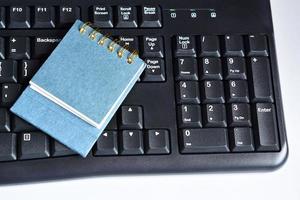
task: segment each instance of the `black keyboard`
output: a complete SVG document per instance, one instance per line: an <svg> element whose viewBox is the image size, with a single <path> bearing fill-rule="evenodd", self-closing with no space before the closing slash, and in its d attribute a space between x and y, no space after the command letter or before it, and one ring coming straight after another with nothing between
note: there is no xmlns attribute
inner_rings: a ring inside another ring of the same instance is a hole
<svg viewBox="0 0 300 200"><path fill-rule="evenodd" d="M261 170L274 169L283 164L287 156L287 146L278 74L270 5L269 0L252 0L246 1L226 0L222 1L212 0L162 1L154 0L148 3L136 0L126 2L118 0L105 1L85 0L62 1L12 0L1 0L0 5L0 85L1 89L0 112L0 184L98 175L117 174L222 171ZM13 114L9 110L31 78L62 38L68 29L76 19L90 21L104 33L111 33L114 38L120 39L122 44L138 50L141 58L148 64L146 69L87 157L83 158Z"/></svg>

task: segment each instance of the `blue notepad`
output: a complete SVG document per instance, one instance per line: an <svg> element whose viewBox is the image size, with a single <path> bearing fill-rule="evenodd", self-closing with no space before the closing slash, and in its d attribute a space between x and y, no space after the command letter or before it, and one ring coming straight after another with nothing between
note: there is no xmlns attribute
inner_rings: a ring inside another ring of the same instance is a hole
<svg viewBox="0 0 300 200"><path fill-rule="evenodd" d="M31 80L29 86L27 87L11 109L12 112L24 119L83 156L86 156L129 92L143 71L146 65L137 55L135 51L129 51L126 47L122 47L107 37L94 29L87 24L77 20L56 48Z"/></svg>

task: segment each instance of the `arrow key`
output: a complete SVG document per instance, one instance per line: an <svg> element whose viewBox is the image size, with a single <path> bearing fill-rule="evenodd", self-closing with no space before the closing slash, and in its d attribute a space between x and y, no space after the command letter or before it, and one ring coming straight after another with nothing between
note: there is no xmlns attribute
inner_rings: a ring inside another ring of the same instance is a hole
<svg viewBox="0 0 300 200"><path fill-rule="evenodd" d="M117 133L117 131L104 131L101 135L99 139L97 141L95 146L94 153L95 156L106 155L117 155L118 153Z"/></svg>
<svg viewBox="0 0 300 200"><path fill-rule="evenodd" d="M148 130L146 133L146 135L145 140L146 138L145 145L145 152L148 154L166 154L170 153L169 136L169 132L166 130Z"/></svg>
<svg viewBox="0 0 300 200"><path fill-rule="evenodd" d="M143 138L142 131L138 130L126 130L122 131L120 142L120 154L125 155L135 155L142 154L144 153L143 146Z"/></svg>
<svg viewBox="0 0 300 200"><path fill-rule="evenodd" d="M122 106L121 109L121 115L120 128L123 129L142 129L143 127L143 118L142 107L138 106Z"/></svg>

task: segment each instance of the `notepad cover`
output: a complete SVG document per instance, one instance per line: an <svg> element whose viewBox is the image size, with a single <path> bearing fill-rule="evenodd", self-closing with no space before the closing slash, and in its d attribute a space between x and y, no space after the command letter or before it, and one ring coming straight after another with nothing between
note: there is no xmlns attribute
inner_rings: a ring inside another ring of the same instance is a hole
<svg viewBox="0 0 300 200"><path fill-rule="evenodd" d="M85 157L135 83L145 67L145 63L137 57L132 64L127 63L127 58L131 53L125 49L122 59L117 56L116 51L122 47L117 46L114 52L108 51L107 47L112 41L108 38L102 46L96 43L103 35L97 34L95 40L90 40L89 35L94 29L87 27L85 33L81 34L79 30L82 26L83 22L77 20L56 48L35 75L30 82L32 86L28 86L10 110L42 130L59 141ZM47 95L36 90L36 86L45 92L89 119L90 121L84 119L59 104Z"/></svg>

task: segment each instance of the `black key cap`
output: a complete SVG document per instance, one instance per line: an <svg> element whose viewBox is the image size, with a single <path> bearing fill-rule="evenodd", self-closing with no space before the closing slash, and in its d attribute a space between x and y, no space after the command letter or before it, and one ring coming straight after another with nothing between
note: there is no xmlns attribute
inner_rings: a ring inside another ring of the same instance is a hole
<svg viewBox="0 0 300 200"><path fill-rule="evenodd" d="M202 102L205 103L225 103L224 91L223 82L221 81L203 81L201 87L201 92L202 90L201 96Z"/></svg>
<svg viewBox="0 0 300 200"><path fill-rule="evenodd" d="M143 145L143 135L142 131L138 130L124 130L123 132L122 130L120 141L120 148L119 148L121 156L122 155L133 155L144 154Z"/></svg>
<svg viewBox="0 0 300 200"><path fill-rule="evenodd" d="M126 46L124 45L128 46L130 51L139 50L138 39L137 37L121 36L122 37L119 37L121 47L122 46Z"/></svg>
<svg viewBox="0 0 300 200"><path fill-rule="evenodd" d="M104 131L101 135L99 139L97 141L95 146L94 153L95 156L108 155L117 155L118 153L118 144L117 131Z"/></svg>
<svg viewBox="0 0 300 200"><path fill-rule="evenodd" d="M249 101L248 86L247 81L241 80L230 80L232 81L228 81L227 86L227 102L232 103L234 102L235 103L239 102L243 103L248 103Z"/></svg>
<svg viewBox="0 0 300 200"><path fill-rule="evenodd" d="M144 59L144 60L147 65L145 71L144 70L142 81L147 82L162 82L166 80L165 77L165 68L164 61L163 59L155 58L146 58L148 59Z"/></svg>
<svg viewBox="0 0 300 200"><path fill-rule="evenodd" d="M222 71L221 60L218 58L203 58L201 63L200 70L199 70L201 75L201 79L204 80L222 80Z"/></svg>
<svg viewBox="0 0 300 200"><path fill-rule="evenodd" d="M164 57L164 53L163 51L164 47L163 45L163 41L162 37L150 36L144 36L143 38L142 47L143 45L142 52L142 56L145 57L157 57L162 58Z"/></svg>
<svg viewBox="0 0 300 200"><path fill-rule="evenodd" d="M0 59L5 59L5 42L4 38L0 37Z"/></svg>
<svg viewBox="0 0 300 200"><path fill-rule="evenodd" d="M149 130L146 132L145 143L145 150L146 154L169 154L170 152L169 136L169 132L166 130Z"/></svg>
<svg viewBox="0 0 300 200"><path fill-rule="evenodd" d="M161 14L161 10L159 6L142 6L141 9L141 14L140 27L147 28L157 28L162 27L162 21Z"/></svg>
<svg viewBox="0 0 300 200"><path fill-rule="evenodd" d="M51 141L51 154L53 157L62 156L67 156L74 155L77 153L73 151L64 145L57 141L53 139Z"/></svg>
<svg viewBox="0 0 300 200"><path fill-rule="evenodd" d="M58 44L61 40L61 38L59 37L35 37L34 40L34 57L37 58L44 58L50 55L50 54Z"/></svg>
<svg viewBox="0 0 300 200"><path fill-rule="evenodd" d="M38 131L38 129L21 118L17 117L19 116L13 115L12 118L12 127L13 127L12 131L15 132L29 132Z"/></svg>
<svg viewBox="0 0 300 200"><path fill-rule="evenodd" d="M121 28L137 28L137 16L136 7L130 6L117 6L117 18L116 27Z"/></svg>
<svg viewBox="0 0 300 200"><path fill-rule="evenodd" d="M229 126L233 127L240 126L244 126L248 127L251 126L251 121L250 108L249 104L231 104L229 108L229 117L228 115Z"/></svg>
<svg viewBox="0 0 300 200"><path fill-rule="evenodd" d="M200 105L180 105L182 106L178 106L178 123L180 128L198 128L202 127L202 121Z"/></svg>
<svg viewBox="0 0 300 200"><path fill-rule="evenodd" d="M18 143L19 148L18 149L18 153L19 159L28 159L43 158L48 157L50 156L49 147L49 140L48 136L41 132L27 132L29 133L25 133L19 134Z"/></svg>
<svg viewBox="0 0 300 200"><path fill-rule="evenodd" d="M80 19L80 8L78 7L64 6L60 6L59 9L59 26L62 28L67 28L65 27L70 26L78 19Z"/></svg>
<svg viewBox="0 0 300 200"><path fill-rule="evenodd" d="M230 79L240 79L245 80L247 79L246 70L246 66L245 59L240 57L228 57L227 59L226 57L225 68L225 77L227 80Z"/></svg>
<svg viewBox="0 0 300 200"><path fill-rule="evenodd" d="M17 145L16 138L16 134L12 133L0 133L0 161L5 161L16 160L16 143Z"/></svg>
<svg viewBox="0 0 300 200"><path fill-rule="evenodd" d="M7 109L5 108L0 108L0 131L3 132L9 132L11 130L10 123L10 117Z"/></svg>
<svg viewBox="0 0 300 200"><path fill-rule="evenodd" d="M30 8L28 7L24 7L24 6L22 7L10 7L9 11L8 22L8 28L18 29L21 28L29 28L31 27L30 16Z"/></svg>
<svg viewBox="0 0 300 200"><path fill-rule="evenodd" d="M14 59L30 59L30 41L28 37L10 37L9 42L9 49L8 47L9 53L9 58Z"/></svg>
<svg viewBox="0 0 300 200"><path fill-rule="evenodd" d="M19 79L20 83L25 84L27 84L28 83L39 68L41 65L41 61L39 60L22 60L21 62L19 75Z"/></svg>
<svg viewBox="0 0 300 200"><path fill-rule="evenodd" d="M243 40L242 36L236 35L225 35L223 42L224 42L224 55L227 56L239 56L243 57L244 55L244 51Z"/></svg>
<svg viewBox="0 0 300 200"><path fill-rule="evenodd" d="M17 62L13 60L5 60L1 61L0 59L0 83L11 82L17 82L17 75L18 73Z"/></svg>
<svg viewBox="0 0 300 200"><path fill-rule="evenodd" d="M55 28L55 11L54 7L38 6L34 8L34 22L33 27L36 28Z"/></svg>
<svg viewBox="0 0 300 200"><path fill-rule="evenodd" d="M92 21L94 26L102 28L112 28L113 26L113 16L112 7L108 6L93 6L92 8L91 6L92 17Z"/></svg>
<svg viewBox="0 0 300 200"><path fill-rule="evenodd" d="M259 151L278 151L279 149L278 130L276 120L276 115L275 108L273 104L263 103L259 103L254 107L256 108L254 116L254 137L258 152Z"/></svg>
<svg viewBox="0 0 300 200"><path fill-rule="evenodd" d="M120 128L123 129L142 129L143 127L143 114L142 107L138 106L122 106L121 109L121 115Z"/></svg>
<svg viewBox="0 0 300 200"><path fill-rule="evenodd" d="M21 86L20 84L8 83L4 83L6 84L2 84L1 105L2 104L4 106L10 106L15 102L19 95L21 91Z"/></svg>
<svg viewBox="0 0 300 200"><path fill-rule="evenodd" d="M229 134L231 142L230 143L231 150L234 152L247 152L254 151L254 143L253 139L252 130L251 128L233 128L235 129L231 129Z"/></svg>
<svg viewBox="0 0 300 200"><path fill-rule="evenodd" d="M194 81L179 81L181 82L177 83L176 91L177 103L196 103L196 104L200 103L200 99L199 88L198 82Z"/></svg>
<svg viewBox="0 0 300 200"><path fill-rule="evenodd" d="M255 58L251 58L250 64L251 72L251 79L253 88L250 90L253 102L273 102L273 94L271 77L270 66L268 58L260 57L253 57Z"/></svg>
<svg viewBox="0 0 300 200"><path fill-rule="evenodd" d="M194 36L176 36L175 39L175 47L174 56L177 57L182 57L180 56L187 57L196 57L196 47L195 40Z"/></svg>
<svg viewBox="0 0 300 200"><path fill-rule="evenodd" d="M229 152L228 141L227 130L222 128L204 128L202 129L184 129L180 132L181 140L180 145L181 143L181 153L212 153L225 152Z"/></svg>
<svg viewBox="0 0 300 200"><path fill-rule="evenodd" d="M199 42L199 46L201 47L199 52L200 52L199 56L203 57L207 56L220 57L220 48L218 36L201 36Z"/></svg>
<svg viewBox="0 0 300 200"><path fill-rule="evenodd" d="M176 63L175 74L176 72L176 80L198 80L198 71L197 60L194 58L185 58L181 57L183 58L177 58Z"/></svg>
<svg viewBox="0 0 300 200"><path fill-rule="evenodd" d="M112 119L110 121L106 127L107 130L117 130L117 118L115 114Z"/></svg>
<svg viewBox="0 0 300 200"><path fill-rule="evenodd" d="M268 45L266 36L262 35L251 35L248 37L247 48L248 52L248 56L268 56Z"/></svg>
<svg viewBox="0 0 300 200"><path fill-rule="evenodd" d="M226 119L226 113L225 106L222 104L208 104L203 108L204 110L203 122L205 127L225 127L227 126Z"/></svg>
<svg viewBox="0 0 300 200"><path fill-rule="evenodd" d="M6 14L5 7L0 7L0 29L2 29L6 28Z"/></svg>

